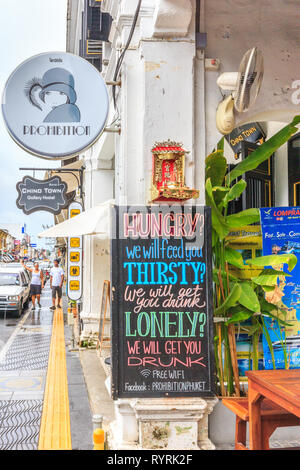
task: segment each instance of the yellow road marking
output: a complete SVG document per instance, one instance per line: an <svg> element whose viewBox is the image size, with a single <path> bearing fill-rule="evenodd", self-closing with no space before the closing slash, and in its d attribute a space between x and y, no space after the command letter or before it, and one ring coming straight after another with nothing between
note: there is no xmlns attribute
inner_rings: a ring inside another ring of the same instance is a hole
<svg viewBox="0 0 300 470"><path fill-rule="evenodd" d="M53 324L46 383L40 432L38 450L72 450L71 438L70 419L68 389L65 347L63 313L63 309L56 309L54 313Z"/></svg>

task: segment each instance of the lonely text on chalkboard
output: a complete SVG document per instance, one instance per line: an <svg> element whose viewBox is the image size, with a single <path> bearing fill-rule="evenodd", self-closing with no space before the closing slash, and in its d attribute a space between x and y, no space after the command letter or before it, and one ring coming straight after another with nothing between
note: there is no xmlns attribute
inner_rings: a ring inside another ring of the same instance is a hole
<svg viewBox="0 0 300 470"><path fill-rule="evenodd" d="M112 395L114 399L121 397L153 397L210 396L214 395L214 364L212 310L211 237L211 223L210 208L199 206L174 206L157 206L113 207L113 231L111 251L112 265Z"/></svg>

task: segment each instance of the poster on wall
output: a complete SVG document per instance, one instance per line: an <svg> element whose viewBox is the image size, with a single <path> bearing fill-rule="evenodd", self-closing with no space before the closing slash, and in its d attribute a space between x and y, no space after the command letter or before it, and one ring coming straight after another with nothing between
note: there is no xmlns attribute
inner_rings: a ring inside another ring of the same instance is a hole
<svg viewBox="0 0 300 470"><path fill-rule="evenodd" d="M284 319L289 325L284 328L279 326L278 321L271 319L265 318L273 348L276 368L283 369L288 364L289 368L300 368L300 207L273 207L271 208L260 209L263 240L263 255L292 253L296 256L298 260L294 269L290 272L286 269L287 265L279 266L291 276L280 279L276 291L276 295L280 306L285 310L286 314ZM266 369L273 369L271 353L265 337L263 337L264 361L264 365Z"/></svg>
<svg viewBox="0 0 300 470"><path fill-rule="evenodd" d="M114 207L113 220L113 233L111 245L112 293L112 398L127 397L209 396L214 394L214 365L212 301L211 246L211 228L210 209L202 206L154 206Z"/></svg>

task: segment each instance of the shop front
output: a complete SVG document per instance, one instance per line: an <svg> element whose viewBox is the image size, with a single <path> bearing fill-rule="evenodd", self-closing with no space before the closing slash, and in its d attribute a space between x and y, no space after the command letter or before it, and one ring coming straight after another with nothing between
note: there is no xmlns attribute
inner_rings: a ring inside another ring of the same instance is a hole
<svg viewBox="0 0 300 470"><path fill-rule="evenodd" d="M103 36L102 49L97 60L101 60L101 72L107 83L110 103L107 125L100 139L88 150L82 153L84 164L84 212L78 218L75 226L72 221L61 224L61 236L82 235L84 251L83 280L83 338L106 338L100 349L100 358L107 373L107 388L115 399L116 421L113 427L112 444L115 448L148 447L158 443L154 435L157 425L165 447L177 446L181 437L164 428L161 423L172 421L181 429L191 428L195 445L201 448L213 448L212 442L226 442L227 425L219 404L211 419L211 443L207 434L208 417L217 402L205 389L204 380L192 392L183 387L181 373L177 376L180 392L168 389L168 364L183 364L198 367L180 355L178 348L187 332L200 327L202 311L198 304L198 315L187 316L176 302L179 293L174 286L187 275L191 276L191 287L201 274L200 259L191 260L175 258L187 233L179 230L176 249L169 244L155 243L160 236L158 227L153 237L146 222L141 225L142 233L149 238L149 246L139 238L141 234L131 224L127 237L135 236L139 242L121 240L118 246L115 237L111 248L107 219L99 215L105 202L113 199L109 206L116 206L121 211L138 207L157 207L170 219L170 204L189 210L212 203L208 196L206 158L215 149L222 150L226 159L225 166L231 171L293 120L299 111L295 65L299 58L299 50L286 31L295 31L295 5L279 1L276 9L270 11L269 2L226 2L221 12L218 1L202 2L183 0L171 3L163 0L136 2L103 0L100 12L110 15L112 22L109 34ZM239 245L233 234L248 224L259 223L258 207L298 205L298 183L297 160L299 156L299 122L295 122L293 131L255 168L236 176L244 181L233 198L227 198L228 208L226 216L234 218L237 212L246 210L251 217L239 225L231 224L225 237L233 263L225 278L242 273L241 284L247 283L250 271L255 271L258 278L263 268L250 267L246 261L262 255L261 240L251 240L251 235ZM217 81L222 72L237 72L246 53L258 49L263 59L255 73L264 74L254 103L251 93L230 116L233 128L224 141L216 126L216 109L231 94L219 88ZM88 2L77 1L77 9L70 9L68 43L69 51L81 54L79 45L83 38L85 14ZM237 384L241 382L238 369L233 368L229 378L226 369L222 377L223 389L215 390L218 396L237 394ZM111 286L112 310L104 310L102 293L108 282ZM248 339L237 343L237 360L243 369ZM260 345L246 363L248 368L262 364L262 350ZM161 304L164 294L171 310L166 323L162 323ZM230 189L217 180L212 188L219 187L217 198L219 204ZM232 326L227 341L227 360L234 345L234 331ZM243 314L257 311L253 295L248 306L243 306ZM168 339L168 335L174 335L177 327L183 339ZM225 319L215 325L216 331L224 330ZM260 23L262 17L271 18L262 30ZM215 238L211 257L206 262L215 262ZM218 375L223 366L213 359ZM169 249L170 260L160 258ZM157 334L165 335L161 343L155 339ZM158 295L156 301L150 297L150 290ZM216 224L216 211L213 210L213 228ZM213 345L222 353L222 343ZM220 318L224 313L221 308L215 317ZM152 389L155 370L157 385ZM222 174L223 159L217 170ZM221 271L220 291L224 288ZM251 320L246 328L254 330ZM258 343L258 334L250 337ZM194 422L190 415L196 411Z"/></svg>

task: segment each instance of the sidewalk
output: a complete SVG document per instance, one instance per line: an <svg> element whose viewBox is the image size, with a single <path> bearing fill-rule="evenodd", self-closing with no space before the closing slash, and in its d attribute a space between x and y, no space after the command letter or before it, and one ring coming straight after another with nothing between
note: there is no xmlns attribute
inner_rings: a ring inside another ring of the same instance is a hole
<svg viewBox="0 0 300 470"><path fill-rule="evenodd" d="M23 450L47 449L51 450L60 449L89 449L93 448L92 431L92 420L87 393L78 354L69 352L65 347L65 341L69 339L70 334L69 327L64 326L63 309L57 309L54 313L50 310L51 300L50 286L46 286L41 297L42 308L32 311L28 311L19 322L13 333L0 352L0 449ZM64 310L67 304L64 300Z"/></svg>

